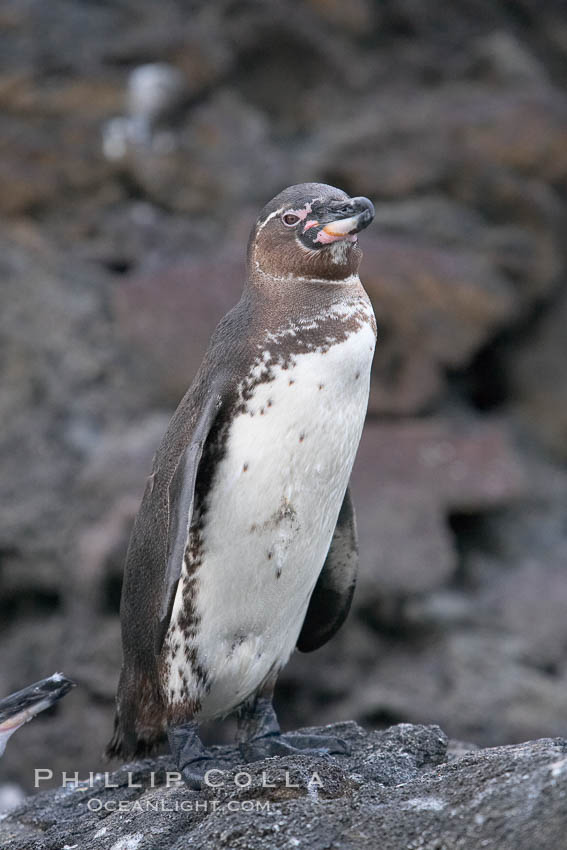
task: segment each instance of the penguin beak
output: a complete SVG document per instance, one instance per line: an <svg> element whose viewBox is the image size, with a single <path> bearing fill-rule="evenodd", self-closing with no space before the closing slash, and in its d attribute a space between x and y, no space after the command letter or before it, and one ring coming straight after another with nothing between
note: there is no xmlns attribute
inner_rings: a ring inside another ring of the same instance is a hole
<svg viewBox="0 0 567 850"><path fill-rule="evenodd" d="M0 755L1 755L8 739L18 728L42 711L50 707L68 692L71 688L75 687L75 683L61 674L57 673L52 676L36 683L20 691L0 700Z"/></svg>
<svg viewBox="0 0 567 850"><path fill-rule="evenodd" d="M341 239L356 242L356 234L369 225L373 219L375 214L374 207L371 201L365 197L356 197L336 210L329 210L329 216L331 220L324 224L319 231L314 241L324 244L328 244Z"/></svg>

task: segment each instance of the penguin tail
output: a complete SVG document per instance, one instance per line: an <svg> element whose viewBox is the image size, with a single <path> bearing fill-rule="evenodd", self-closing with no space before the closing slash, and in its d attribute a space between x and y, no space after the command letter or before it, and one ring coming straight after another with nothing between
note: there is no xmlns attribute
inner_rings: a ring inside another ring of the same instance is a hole
<svg viewBox="0 0 567 850"><path fill-rule="evenodd" d="M165 730L146 730L146 733L137 737L124 734L118 713L115 717L113 734L103 753L103 757L105 761L116 759L124 761L134 758L146 758L159 751L166 738Z"/></svg>
<svg viewBox="0 0 567 850"><path fill-rule="evenodd" d="M166 738L166 713L158 686L151 678L143 674L137 675L128 670L123 669L119 685L113 734L104 752L105 759L121 758L123 761L134 758L143 758L155 753Z"/></svg>
<svg viewBox="0 0 567 850"><path fill-rule="evenodd" d="M109 760L119 758L127 758L127 753L124 746L123 737L119 717L116 713L114 720L114 728L112 736L103 753L104 760Z"/></svg>

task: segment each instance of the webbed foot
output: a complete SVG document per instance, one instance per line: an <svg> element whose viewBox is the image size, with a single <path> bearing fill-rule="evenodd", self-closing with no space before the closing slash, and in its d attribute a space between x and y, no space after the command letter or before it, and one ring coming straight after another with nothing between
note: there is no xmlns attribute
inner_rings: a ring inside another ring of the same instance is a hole
<svg viewBox="0 0 567 850"><path fill-rule="evenodd" d="M337 737L295 732L281 733L278 721L270 697L260 697L242 710L240 719L238 744L241 755L249 762L273 756L292 754L316 755L349 754L349 748L345 741Z"/></svg>
<svg viewBox="0 0 567 850"><path fill-rule="evenodd" d="M169 728L167 733L171 752L179 771L188 787L194 790L200 790L205 783L207 772L213 770L226 770L229 765L228 761L224 761L213 751L209 750L204 746L197 733L198 727L196 723L192 722L184 725Z"/></svg>
<svg viewBox="0 0 567 850"><path fill-rule="evenodd" d="M346 742L339 738L330 736L306 734L295 732L269 735L262 737L254 738L239 745L240 752L248 762L255 761L274 756L280 756L292 754L323 756L337 754L348 755L350 751Z"/></svg>

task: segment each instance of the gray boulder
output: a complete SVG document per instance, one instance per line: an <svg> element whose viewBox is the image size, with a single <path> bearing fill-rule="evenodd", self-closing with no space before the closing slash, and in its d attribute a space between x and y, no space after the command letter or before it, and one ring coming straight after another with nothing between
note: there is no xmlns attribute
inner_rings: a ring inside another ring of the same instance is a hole
<svg viewBox="0 0 567 850"><path fill-rule="evenodd" d="M239 767L235 751L219 747L228 767L209 776L210 785L198 793L168 779L167 771L174 769L167 756L127 765L111 775L37 794L0 822L0 844L10 850L58 850L79 846L83 850L185 850L189 848L307 848L311 850L361 848L392 850L476 850L481 847L496 850L560 850L567 847L567 739L546 739L509 746L479 750L449 741L439 727L401 724L380 732L367 732L351 722L335 725L332 730L350 742L351 755L335 758L282 757Z"/></svg>

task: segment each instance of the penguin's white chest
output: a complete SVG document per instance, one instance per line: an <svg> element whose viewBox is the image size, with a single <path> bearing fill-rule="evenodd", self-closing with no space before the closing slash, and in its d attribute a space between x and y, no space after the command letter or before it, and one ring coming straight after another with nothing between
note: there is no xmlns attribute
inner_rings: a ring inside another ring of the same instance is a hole
<svg viewBox="0 0 567 850"><path fill-rule="evenodd" d="M367 406L370 370L375 341L373 328L366 321L343 341L330 345L324 353L319 350L293 355L286 366L272 365L268 373L257 367L257 380L243 410L233 421L227 436L224 455L217 468L208 501L202 535L202 562L198 569L194 601L200 624L194 644L200 666L207 671L206 689L201 688L202 719L228 712L252 694L269 674L285 664L293 650L306 613L307 606L328 551L360 439ZM185 566L172 615L173 632L182 601L181 583L186 580ZM180 677L173 663L170 675L170 693L177 697ZM170 634L170 643L179 639L179 632ZM191 680L192 672L186 669L183 678Z"/></svg>

